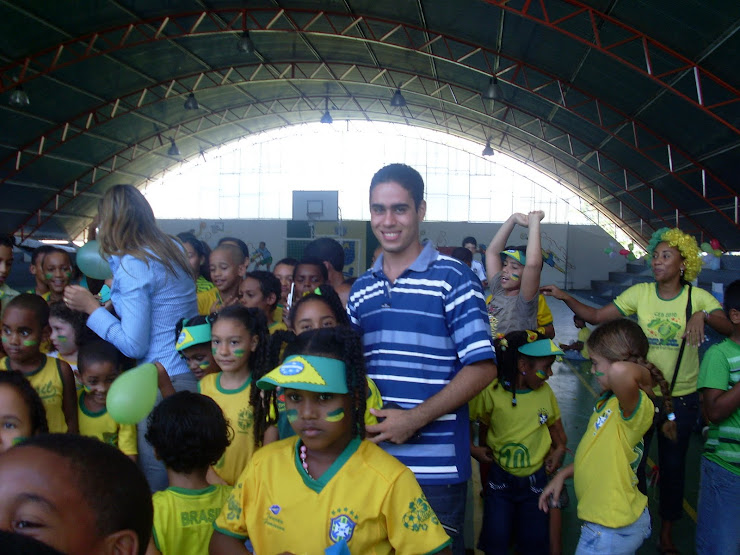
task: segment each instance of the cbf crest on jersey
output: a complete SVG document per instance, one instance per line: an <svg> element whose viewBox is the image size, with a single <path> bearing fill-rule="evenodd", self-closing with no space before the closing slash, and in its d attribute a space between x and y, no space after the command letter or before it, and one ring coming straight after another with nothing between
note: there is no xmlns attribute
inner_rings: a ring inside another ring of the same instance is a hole
<svg viewBox="0 0 740 555"><path fill-rule="evenodd" d="M359 519L357 514L345 507L336 509L331 512L333 516L330 520L330 525L329 536L332 543L337 543L343 540L347 543L351 540L356 526Z"/></svg>

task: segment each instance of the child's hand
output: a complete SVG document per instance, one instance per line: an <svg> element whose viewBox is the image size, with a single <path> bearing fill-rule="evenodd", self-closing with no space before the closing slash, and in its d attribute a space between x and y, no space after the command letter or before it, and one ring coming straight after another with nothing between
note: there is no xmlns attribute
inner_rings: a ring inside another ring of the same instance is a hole
<svg viewBox="0 0 740 555"><path fill-rule="evenodd" d="M562 479L560 473L551 480L543 490L539 498L538 505L543 512L548 513L550 508L549 502L550 498L555 499L559 499L561 495L562 489L564 486L564 479Z"/></svg>
<svg viewBox="0 0 740 555"><path fill-rule="evenodd" d="M527 219L528 217L528 224L535 222L535 223L543 220L544 216L545 216L544 211L538 210L536 211L532 211L528 214Z"/></svg>
<svg viewBox="0 0 740 555"><path fill-rule="evenodd" d="M547 285L539 288L540 293L546 296L551 296L559 300L564 300L567 298L567 294L561 290L561 289L554 285Z"/></svg>
<svg viewBox="0 0 740 555"><path fill-rule="evenodd" d="M486 446L471 446L471 456L481 463L490 463L494 462L491 449Z"/></svg>
<svg viewBox="0 0 740 555"><path fill-rule="evenodd" d="M528 220L528 216L522 213L516 213L512 214L511 218L514 222L514 223L524 227L527 227L529 222Z"/></svg>
<svg viewBox="0 0 740 555"><path fill-rule="evenodd" d="M565 454L565 448L555 448L550 451L544 462L545 469L548 474L551 474L561 467Z"/></svg>

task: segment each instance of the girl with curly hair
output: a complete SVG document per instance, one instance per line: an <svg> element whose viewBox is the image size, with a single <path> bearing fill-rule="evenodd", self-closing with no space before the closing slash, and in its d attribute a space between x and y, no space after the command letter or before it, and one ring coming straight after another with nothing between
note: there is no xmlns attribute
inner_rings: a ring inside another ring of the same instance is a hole
<svg viewBox="0 0 740 555"><path fill-rule="evenodd" d="M673 396L678 439L674 441L662 435L658 435L658 453L660 469L660 513L662 522L659 548L665 553L676 549L672 537L673 524L683 515L683 504L685 464L690 435L698 416L699 404L697 385L699 366L698 346L705 340L704 327L706 323L721 334L728 335L732 332L732 326L718 302L709 292L691 285L701 270L700 252L695 239L677 228L661 228L653 234L648 247L655 282L634 284L605 307L598 308L585 305L554 285L541 287L542 293L564 301L575 314L592 324L599 324L634 314L648 339L649 345L647 360L663 370ZM646 490L643 458L638 474L641 491ZM652 429L645 435L645 451L649 451ZM656 388L655 394L660 396L661 392Z"/></svg>

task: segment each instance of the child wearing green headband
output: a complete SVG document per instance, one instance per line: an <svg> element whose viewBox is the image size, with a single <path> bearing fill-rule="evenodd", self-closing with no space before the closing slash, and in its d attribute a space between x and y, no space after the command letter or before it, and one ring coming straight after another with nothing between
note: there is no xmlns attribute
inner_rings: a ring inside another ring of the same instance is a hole
<svg viewBox="0 0 740 555"><path fill-rule="evenodd" d="M254 553L449 553L450 542L410 469L365 438L364 421L366 382L361 339L349 329L338 327L307 331L289 346L284 363L259 379L256 385L264 391L255 410L255 423L265 422L275 409L277 386L285 391L287 408L296 436L267 445L256 453L241 476L215 523L210 546L210 553L248 553L243 543L248 539Z"/></svg>
<svg viewBox="0 0 740 555"><path fill-rule="evenodd" d="M552 390L546 382L552 374L551 365L562 352L552 341L535 331L512 331L494 341L500 377L469 402L471 420L478 420L481 424L481 437L485 437L485 445L471 447L471 454L482 463L489 463L490 467L484 486L484 512L479 548L488 553L508 553L511 538L520 553L550 553L549 517L538 510L539 494L547 483L547 475L556 471L562 463L566 448L566 437L560 416L559 406Z"/></svg>
<svg viewBox="0 0 740 555"><path fill-rule="evenodd" d="M533 211L528 214L516 213L509 217L498 230L488 247L486 253L486 269L492 297L488 307L489 318L493 336L498 333L505 334L510 331L537 328L537 316L540 276L543 264L540 235L540 223L544 216L543 211ZM529 229L527 246L504 247L516 224Z"/></svg>

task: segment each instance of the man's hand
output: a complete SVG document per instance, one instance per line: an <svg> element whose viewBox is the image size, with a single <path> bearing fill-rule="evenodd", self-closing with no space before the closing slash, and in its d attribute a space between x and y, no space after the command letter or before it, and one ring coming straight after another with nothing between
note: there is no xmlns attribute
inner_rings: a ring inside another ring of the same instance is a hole
<svg viewBox="0 0 740 555"><path fill-rule="evenodd" d="M416 434L417 430L426 424L418 421L414 409L406 410L405 409L369 409L372 414L382 421L375 425L367 426L366 430L369 436L368 439L376 444L384 441L388 441L398 444L403 444Z"/></svg>

